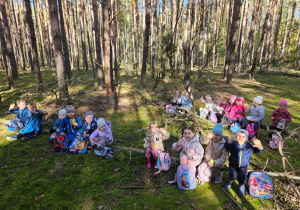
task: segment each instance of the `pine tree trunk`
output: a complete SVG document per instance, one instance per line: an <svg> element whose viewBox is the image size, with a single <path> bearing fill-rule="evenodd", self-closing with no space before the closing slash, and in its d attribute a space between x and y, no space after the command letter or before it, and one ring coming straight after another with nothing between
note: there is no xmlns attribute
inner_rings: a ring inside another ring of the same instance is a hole
<svg viewBox="0 0 300 210"><path fill-rule="evenodd" d="M230 62L230 58L231 46L229 44L230 34L232 18L232 0L229 0L228 14L227 23L226 43L225 48L224 72L224 79L228 80L227 76L228 76L229 67L231 60Z"/></svg>
<svg viewBox="0 0 300 210"><path fill-rule="evenodd" d="M135 15L134 19L135 18L136 38L136 51L138 62L138 66L136 67L140 66L141 62L140 53L140 40L139 23L139 9L138 0L133 1L135 2L135 6L134 10Z"/></svg>
<svg viewBox="0 0 300 210"><path fill-rule="evenodd" d="M229 65L226 84L232 84L232 75L234 68L235 62L235 47L238 36L238 30L240 18L240 8L242 4L240 0L234 0L233 11L231 21L231 26L229 40L228 44L229 46L229 60L226 60L226 63L230 64Z"/></svg>
<svg viewBox="0 0 300 210"><path fill-rule="evenodd" d="M88 66L86 50L85 32L85 26L84 22L85 23L84 19L85 15L85 5L84 0L80 0L80 22L81 36L82 52L82 54L84 66L87 72L88 70Z"/></svg>
<svg viewBox="0 0 300 210"><path fill-rule="evenodd" d="M163 40L165 38L165 34L166 22L166 0L163 0L162 3L162 27L161 25L162 36L161 36ZM166 72L165 61L165 51L163 50L162 49L161 65L161 66L163 70L162 75L162 79L166 78L165 77Z"/></svg>
<svg viewBox="0 0 300 210"><path fill-rule="evenodd" d="M199 71L201 71L204 64L203 53L204 34L204 8L205 10L204 5L204 0L201 0L201 5L200 3L201 8L200 21L200 27L199 31L200 29L199 36Z"/></svg>
<svg viewBox="0 0 300 210"><path fill-rule="evenodd" d="M147 66L148 48L149 40L150 22L151 2L151 0L145 0L145 10L146 15L144 16L145 18L145 27L143 33L144 33L143 50L142 66L141 75L141 88L144 89L145 89L146 83L146 70Z"/></svg>
<svg viewBox="0 0 300 210"><path fill-rule="evenodd" d="M151 79L153 79L155 74L155 48L156 42L157 24L157 0L152 0L151 4L152 16L152 20L151 25L152 23L151 32L151 65L152 69L151 74Z"/></svg>
<svg viewBox="0 0 300 210"><path fill-rule="evenodd" d="M274 37L273 55L273 61L272 59L273 65L275 65L276 59L277 50L278 42L277 44L278 40L278 39L280 27L282 17L283 1L284 0L281 0L280 3L280 7L277 19L276 27Z"/></svg>
<svg viewBox="0 0 300 210"><path fill-rule="evenodd" d="M116 13L118 5L117 0L112 0L113 2L112 7L112 11L113 13L112 18L114 18L114 20L112 21L111 30L112 34L113 32L112 41L112 57L114 76L116 80L118 77L118 70L117 53L117 26L118 28L117 19L118 17ZM134 48L133 50L135 50Z"/></svg>
<svg viewBox="0 0 300 210"><path fill-rule="evenodd" d="M100 39L100 32L98 18L98 9L97 0L93 0L93 7L94 21L95 39L96 57L96 69L98 76L98 88L99 90L103 90L103 85L104 87L103 80L103 72L102 65Z"/></svg>
<svg viewBox="0 0 300 210"><path fill-rule="evenodd" d="M10 65L13 79L17 79L18 77L17 62L16 64L15 56L14 54L12 41L10 31L10 27L8 24L7 12L8 8L8 4L7 0L1 0L0 5L1 6L2 18L3 25L5 36L6 43L7 49L7 53L9 60Z"/></svg>
<svg viewBox="0 0 300 210"><path fill-rule="evenodd" d="M36 35L38 39L39 46L40 52L40 57L42 66L45 67L44 56L43 48L42 45L43 47L41 36L39 24L38 11L37 12L38 8L38 0L33 1L34 9L35 13L36 29L37 35Z"/></svg>
<svg viewBox="0 0 300 210"><path fill-rule="evenodd" d="M184 51L184 59L185 69L184 84L186 86L189 84L190 80L191 69L190 56L190 38L191 20L191 11L192 1L194 0L188 0L186 17L186 21L184 37L183 49Z"/></svg>

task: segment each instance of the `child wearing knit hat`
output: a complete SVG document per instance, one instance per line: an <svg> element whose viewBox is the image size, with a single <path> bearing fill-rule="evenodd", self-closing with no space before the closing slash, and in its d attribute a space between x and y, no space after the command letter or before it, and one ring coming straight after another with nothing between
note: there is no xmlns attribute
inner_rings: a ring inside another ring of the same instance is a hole
<svg viewBox="0 0 300 210"><path fill-rule="evenodd" d="M106 147L110 146L113 142L113 138L112 133L110 129L107 124L108 121L106 121L102 118L101 118L97 120L97 124L98 128L90 135L89 139L92 146L99 144L104 147Z"/></svg>
<svg viewBox="0 0 300 210"><path fill-rule="evenodd" d="M61 121L65 118L66 114L66 110L65 109L61 109L60 111L59 109L58 116L58 117L55 121L53 125L53 127L54 128L50 129L50 134L54 133L54 132L58 134L59 132L59 128Z"/></svg>
<svg viewBox="0 0 300 210"><path fill-rule="evenodd" d="M239 195L244 196L245 194L245 183L247 179L247 170L250 163L251 155L252 152L257 153L263 152L264 148L261 143L258 139L253 140L254 146L248 140L249 135L247 130L241 129L236 133L231 133L231 139L224 144L225 149L230 153L229 162L229 172L228 176L229 182L223 187L225 190L229 190L232 184L237 176L239 185Z"/></svg>
<svg viewBox="0 0 300 210"><path fill-rule="evenodd" d="M273 122L271 126L270 125L270 130L276 130L280 132L284 130L286 127L288 122L291 122L292 120L290 113L287 109L287 102L285 99L281 99L278 105L278 108L274 110L270 118ZM269 137L271 138L272 134L273 133L269 133ZM282 133L281 134L282 136Z"/></svg>
<svg viewBox="0 0 300 210"><path fill-rule="evenodd" d="M83 128L83 137L89 137L97 128L97 126L96 117L95 117L93 112L91 111L87 111L85 114L85 122Z"/></svg>
<svg viewBox="0 0 300 210"><path fill-rule="evenodd" d="M223 175L222 171L221 173L219 169L219 168L223 167L224 164L228 158L229 154L227 150L225 150L224 145L226 141L223 136L223 126L220 122L213 127L212 132L205 136L201 136L200 141L202 144L207 145L206 149L205 150L204 160L198 168L198 174L202 174L205 176L209 177L209 180L213 178L215 183L221 183ZM206 167L201 167L202 163ZM201 175L200 178L201 180Z"/></svg>

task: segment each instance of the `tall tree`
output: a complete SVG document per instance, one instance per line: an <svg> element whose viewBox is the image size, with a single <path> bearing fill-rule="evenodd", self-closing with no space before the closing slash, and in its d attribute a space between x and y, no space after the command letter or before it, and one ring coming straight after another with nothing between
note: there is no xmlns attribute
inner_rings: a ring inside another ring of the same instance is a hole
<svg viewBox="0 0 300 210"><path fill-rule="evenodd" d="M146 72L147 64L148 50L149 38L150 24L151 0L145 0L145 9L146 13L145 18L145 28L143 32L144 36L143 47L143 55L142 62L141 79L141 88L144 89L145 89L146 83Z"/></svg>
<svg viewBox="0 0 300 210"><path fill-rule="evenodd" d="M40 58L42 66L45 67L44 56L42 44L42 41L39 24L39 17L38 12L39 14L38 10L39 6L38 8L38 2L39 4L38 0L33 1L34 8L35 14L36 30L37 35L36 35L38 38L39 47L40 51Z"/></svg>
<svg viewBox="0 0 300 210"><path fill-rule="evenodd" d="M56 63L57 74L59 93L59 99L63 101L65 101L69 100L68 87L66 81L66 76L64 63L62 47L62 41L60 27L59 25L58 12L57 0L48 0L48 4L49 10L51 29L51 33L53 38L53 47L55 63Z"/></svg>
<svg viewBox="0 0 300 210"><path fill-rule="evenodd" d="M283 0L281 0L280 3L280 7L277 19L276 27L274 35L274 39L273 54L273 60L272 58L273 65L275 64L277 51L278 39L280 27L282 16L283 4Z"/></svg>
<svg viewBox="0 0 300 210"><path fill-rule="evenodd" d="M194 1L195 0L189 0L187 6L187 10L186 17L187 15L186 22L184 37L184 41L183 45L184 55L185 73L184 80L184 84L186 87L189 83L191 71L191 54L190 45L191 35L190 31L191 27L191 21L192 5Z"/></svg>
<svg viewBox="0 0 300 210"><path fill-rule="evenodd" d="M157 0L152 0L151 8L152 12L152 20L151 25L152 23L151 32L151 65L152 69L151 74L151 79L153 79L155 74L155 47L157 43L156 37L157 31Z"/></svg>
<svg viewBox="0 0 300 210"><path fill-rule="evenodd" d="M85 32L85 20L84 22L85 14L85 0L80 0L80 22L81 36L82 52L82 54L84 66L86 70L87 72L88 70L88 66L86 50Z"/></svg>
<svg viewBox="0 0 300 210"><path fill-rule="evenodd" d="M8 1L6 0L1 0L0 3L1 10L2 14L3 25L5 36L6 43L7 49L7 53L9 60L9 61L11 68L13 79L17 79L18 78L18 74L17 65L13 49L13 45L10 30L10 28L7 15L8 7Z"/></svg>

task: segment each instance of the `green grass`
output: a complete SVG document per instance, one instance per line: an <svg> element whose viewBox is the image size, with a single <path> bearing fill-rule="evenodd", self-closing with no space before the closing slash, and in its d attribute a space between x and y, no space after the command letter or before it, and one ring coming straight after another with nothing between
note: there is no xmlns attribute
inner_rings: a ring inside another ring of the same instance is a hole
<svg viewBox="0 0 300 210"><path fill-rule="evenodd" d="M220 188L227 180L227 170L223 170L224 175L222 184L207 183L203 186L198 185L196 190L186 192L178 189L177 185L172 185L161 188L139 189L123 189L124 186L134 186L145 187L166 185L168 181L173 180L179 163L174 161L170 171L153 176L155 169L147 169L144 154L132 152L130 157L130 151L115 149L116 158L104 160L92 153L82 155L68 154L55 154L48 151L53 148L49 141L49 134L42 134L26 142L20 141L10 142L5 139L10 134L3 124L9 121L14 115L0 115L0 164L2 177L0 181L0 209L44 209L48 208L61 209L102 209L106 208L119 209L129 208L142 209L191 209L195 207L201 209L221 209L225 207L236 208L235 204L228 198ZM157 120L162 127L165 120L170 116L160 111L157 107L147 103L132 87L132 85L139 89L140 77L132 75L120 77L116 91L118 95L119 106L107 106L105 96L105 91L92 91L85 94L77 94L83 90L91 90L96 88L96 82L92 77L92 72L81 72L73 71L73 82L69 90L71 101L82 121L85 111L90 110L94 111L98 117L103 117L111 122L115 145L133 147L142 149L142 142L145 130L150 121ZM232 86L224 85L220 72L205 74L194 83L194 98L199 99L200 95L223 93L226 99L232 94L245 97L247 103L251 103L254 96L261 95L265 98L263 104L266 110L266 116L264 123L271 124L269 117L281 98L288 99L288 107L294 121L288 125L291 130L299 126L300 120L300 108L297 104L299 100L299 83L296 77L288 77L277 74L256 75L256 81L250 81L243 79L234 79ZM57 112L62 106L56 103L55 96L50 90L55 90L56 85L45 85L45 92L40 93L30 89L35 88L34 75L28 72L20 72L20 77L15 83L16 88L12 90L6 90L7 86L4 71L0 71L0 92L3 102L0 108L1 113L5 112L9 104L21 97L29 101L36 101L39 108L46 113L44 124L49 128L57 117ZM143 93L147 98L156 101L166 101L172 98L177 84L181 90L185 90L180 79L168 78L160 82L154 93L150 92L155 82L147 78L147 92ZM253 161L257 164L251 165L249 169L262 169L268 157L268 170L282 172L281 159L278 152L267 148L264 153L253 155ZM272 201L258 199L248 196L241 198L237 196L237 182L229 192L246 209L273 208ZM300 163L299 154L295 148L300 146L293 140L288 140L283 151L288 152L289 160L295 169L299 169ZM183 122L174 121L168 125L168 130L171 134L171 139L165 142L165 147L169 148L178 139ZM42 69L42 76L44 84L54 82L56 78L54 72L48 69ZM202 126L205 132L209 132L214 124L203 121ZM260 136L265 146L267 135L263 129ZM31 90L25 94L17 94L22 90ZM196 110L200 107L201 103L196 99ZM179 153L170 152L172 156L179 156ZM193 71L192 80L198 75ZM4 101L13 94L14 98ZM206 82L209 75L210 82ZM229 131L223 131L228 135Z"/></svg>

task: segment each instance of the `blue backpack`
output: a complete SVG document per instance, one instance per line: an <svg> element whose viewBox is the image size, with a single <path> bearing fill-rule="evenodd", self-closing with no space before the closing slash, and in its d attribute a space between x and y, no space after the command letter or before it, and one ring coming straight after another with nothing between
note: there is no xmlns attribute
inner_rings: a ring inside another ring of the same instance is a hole
<svg viewBox="0 0 300 210"><path fill-rule="evenodd" d="M74 140L72 142L69 148L69 151L72 153L79 154L83 154L87 152L88 140L89 142L88 138L85 138L81 136L76 136Z"/></svg>
<svg viewBox="0 0 300 210"><path fill-rule="evenodd" d="M59 134L58 136L57 134L54 140L54 147L53 151L56 153L64 153L68 151L68 145L69 141L67 135L63 134Z"/></svg>
<svg viewBox="0 0 300 210"><path fill-rule="evenodd" d="M12 125L11 121L12 123L12 119L8 124L3 124L7 127L7 131L8 130L11 132L16 132L18 129L15 127L9 127ZM16 118L15 116L14 120Z"/></svg>
<svg viewBox="0 0 300 210"><path fill-rule="evenodd" d="M266 199L271 199L273 196L273 186L272 181L269 176L265 173L260 171L254 171L250 173L249 180L248 179L249 191L250 195L254 197Z"/></svg>
<svg viewBox="0 0 300 210"><path fill-rule="evenodd" d="M180 165L179 167L178 165L177 171L175 177L175 181L170 181L167 183L173 183L177 182L179 189L184 190L191 190L196 189L196 184L197 186L195 174L195 169L188 165Z"/></svg>
<svg viewBox="0 0 300 210"><path fill-rule="evenodd" d="M29 122L25 127L21 129L19 133L20 133L27 136L29 138L36 136L40 129L40 126L38 120L34 118L31 118Z"/></svg>

